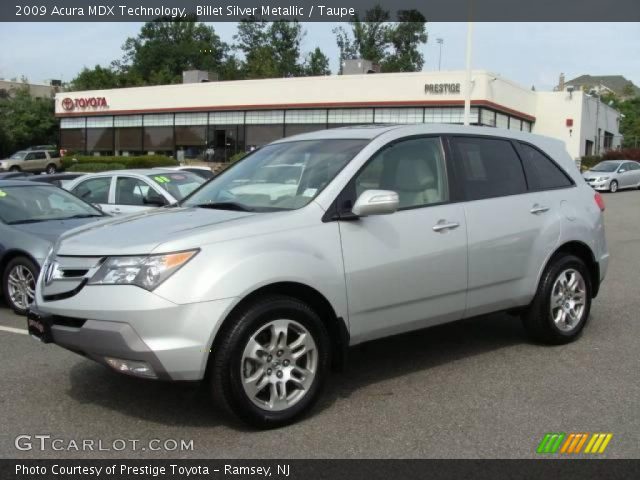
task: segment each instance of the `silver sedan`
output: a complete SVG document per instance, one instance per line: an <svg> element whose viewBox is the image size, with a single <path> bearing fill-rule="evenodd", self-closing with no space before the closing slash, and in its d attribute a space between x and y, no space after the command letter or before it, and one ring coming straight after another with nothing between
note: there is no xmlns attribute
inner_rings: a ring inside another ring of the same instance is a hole
<svg viewBox="0 0 640 480"><path fill-rule="evenodd" d="M620 189L633 188L640 188L640 163L635 161L623 160L608 160L599 163L592 168L582 173L583 177L588 184L596 190L601 191L609 191L614 193Z"/></svg>

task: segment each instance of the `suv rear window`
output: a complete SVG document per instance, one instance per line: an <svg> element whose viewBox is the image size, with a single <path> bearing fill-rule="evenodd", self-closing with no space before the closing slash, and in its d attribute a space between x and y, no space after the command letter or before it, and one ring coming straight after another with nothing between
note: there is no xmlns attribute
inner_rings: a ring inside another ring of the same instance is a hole
<svg viewBox="0 0 640 480"><path fill-rule="evenodd" d="M467 137L457 137L452 140L461 181L467 200L474 200L519 194L527 192L527 187L521 162L512 144L507 140Z"/></svg>
<svg viewBox="0 0 640 480"><path fill-rule="evenodd" d="M522 155L522 160L530 190L543 190L570 187L572 183L565 173L548 157L535 148L527 144L520 143L520 148Z"/></svg>

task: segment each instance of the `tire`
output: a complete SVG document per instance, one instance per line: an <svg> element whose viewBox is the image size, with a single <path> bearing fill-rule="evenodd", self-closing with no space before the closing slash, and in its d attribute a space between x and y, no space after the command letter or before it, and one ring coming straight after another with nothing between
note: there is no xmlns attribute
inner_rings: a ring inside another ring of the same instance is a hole
<svg viewBox="0 0 640 480"><path fill-rule="evenodd" d="M47 174L53 174L57 172L57 169L55 164L48 164L45 170L46 175Z"/></svg>
<svg viewBox="0 0 640 480"><path fill-rule="evenodd" d="M209 381L214 400L221 406L234 414L249 425L259 428L274 428L292 423L310 410L320 396L330 363L330 343L327 331L319 316L306 304L296 299L280 295L273 295L259 299L233 314L219 334L210 359ZM274 330L281 332L286 331L286 340L278 346L272 334ZM300 333L306 333L304 355L300 346ZM280 400L279 393L286 398ZM278 389L284 385L284 392ZM308 375L301 374L306 369ZM301 354L296 359L294 354Z"/></svg>
<svg viewBox="0 0 640 480"><path fill-rule="evenodd" d="M618 190L618 183L616 180L612 180L610 184L610 185L609 189L611 193L616 193Z"/></svg>
<svg viewBox="0 0 640 480"><path fill-rule="evenodd" d="M20 172L21 170L22 169L18 166L14 166L16 165L12 166L9 170L9 171L14 172Z"/></svg>
<svg viewBox="0 0 640 480"><path fill-rule="evenodd" d="M566 344L578 338L588 321L592 297L592 287L589 272L584 262L578 257L566 254L562 254L555 257L550 261L543 274L533 301L525 311L522 317L525 329L534 341L554 345ZM557 300L552 307L552 297ZM575 290L570 287L573 282ZM567 282L563 288L562 282ZM581 296L583 300L576 300Z"/></svg>
<svg viewBox="0 0 640 480"><path fill-rule="evenodd" d="M8 306L18 315L25 315L29 306L32 304L35 294L35 286L39 272L39 267L31 260L24 256L18 256L9 261L2 274L2 288L5 300Z"/></svg>

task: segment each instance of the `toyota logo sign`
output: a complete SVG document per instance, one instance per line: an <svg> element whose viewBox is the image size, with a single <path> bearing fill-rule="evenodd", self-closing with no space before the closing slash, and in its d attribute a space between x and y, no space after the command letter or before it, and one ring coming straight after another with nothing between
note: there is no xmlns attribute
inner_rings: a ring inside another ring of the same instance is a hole
<svg viewBox="0 0 640 480"><path fill-rule="evenodd" d="M63 109L68 111L73 110L74 106L74 103L72 99L67 97L62 100L62 107Z"/></svg>

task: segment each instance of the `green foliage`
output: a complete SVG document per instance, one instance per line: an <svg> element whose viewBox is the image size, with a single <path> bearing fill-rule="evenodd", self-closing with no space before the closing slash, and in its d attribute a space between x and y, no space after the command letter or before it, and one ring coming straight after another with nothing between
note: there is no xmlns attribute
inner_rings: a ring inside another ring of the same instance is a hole
<svg viewBox="0 0 640 480"><path fill-rule="evenodd" d="M0 153L2 157L9 155L15 151L36 144L57 144L57 123L54 116L54 99L47 99L35 98L30 95L27 87L16 90L14 97L0 98Z"/></svg>
<svg viewBox="0 0 640 480"><path fill-rule="evenodd" d="M343 27L338 27L333 30L340 53L340 65L343 60L361 58L369 60L380 65L383 72L421 71L425 58L419 50L420 46L426 43L428 38L426 31L426 19L421 13L415 10L401 10L397 12L398 22L389 22L390 18L389 12L378 6L366 11L363 20L356 16L349 22L352 30L348 31Z"/></svg>
<svg viewBox="0 0 640 480"><path fill-rule="evenodd" d="M316 49L308 55L304 65L303 66L303 71L305 76L324 76L332 74L329 67L329 59L324 54L318 46Z"/></svg>
<svg viewBox="0 0 640 480"><path fill-rule="evenodd" d="M620 132L624 136L623 147L640 147L640 97L636 97L631 99L618 103L617 107L624 116L620 122Z"/></svg>
<svg viewBox="0 0 640 480"><path fill-rule="evenodd" d="M129 37L123 45L124 57L120 65L121 70L134 77L139 77L146 84L164 84L179 83L185 70L195 69L219 72L227 54L229 48L215 32L214 28L198 21L196 15L190 15L184 18L161 18L145 23L137 37Z"/></svg>
<svg viewBox="0 0 640 480"><path fill-rule="evenodd" d="M229 162L232 163L234 163L240 160L246 156L248 154L245 152L238 152L230 158Z"/></svg>
<svg viewBox="0 0 640 480"><path fill-rule="evenodd" d="M94 173L115 170L122 170L127 168L124 164L120 163L94 163L86 162L88 163L74 164L65 171L74 172L79 172Z"/></svg>
<svg viewBox="0 0 640 480"><path fill-rule="evenodd" d="M85 67L71 82L69 88L70 91L109 89L128 86L129 82L127 75L113 68L105 68L98 65L91 69Z"/></svg>
<svg viewBox="0 0 640 480"><path fill-rule="evenodd" d="M587 170L592 167L594 166L601 161L602 161L602 157L598 155L593 155L589 156L583 156L581 159L581 164L582 170Z"/></svg>
<svg viewBox="0 0 640 480"><path fill-rule="evenodd" d="M240 69L243 73L243 78L277 78L299 76L303 73L303 65L299 63L300 55L300 46L305 34L300 23L296 21L289 22L282 20L271 23L251 17L240 22L234 39L236 43L233 47L242 53L245 59Z"/></svg>
<svg viewBox="0 0 640 480"><path fill-rule="evenodd" d="M107 156L73 155L74 156L67 155L62 160L62 165L65 170L76 171L84 171L85 165L99 164L102 165L122 165L122 168L128 169L145 168L172 166L177 166L178 163L176 159L161 155L133 156Z"/></svg>

